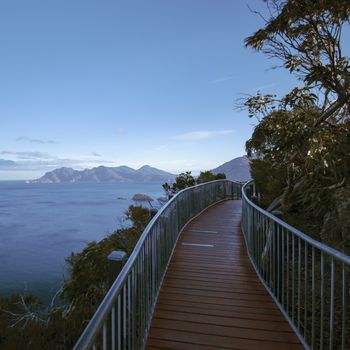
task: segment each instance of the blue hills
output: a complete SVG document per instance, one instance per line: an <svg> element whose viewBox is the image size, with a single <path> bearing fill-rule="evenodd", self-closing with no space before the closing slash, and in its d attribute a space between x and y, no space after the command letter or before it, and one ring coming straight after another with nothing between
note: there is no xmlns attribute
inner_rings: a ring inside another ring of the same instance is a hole
<svg viewBox="0 0 350 350"><path fill-rule="evenodd" d="M136 169L126 166L113 167L99 166L91 169L77 170L66 167L62 167L46 173L41 177L37 179L28 181L28 183L64 183L87 182L103 183L124 182L151 182L170 181L175 179L176 175L170 173L147 165L145 165L140 168Z"/></svg>

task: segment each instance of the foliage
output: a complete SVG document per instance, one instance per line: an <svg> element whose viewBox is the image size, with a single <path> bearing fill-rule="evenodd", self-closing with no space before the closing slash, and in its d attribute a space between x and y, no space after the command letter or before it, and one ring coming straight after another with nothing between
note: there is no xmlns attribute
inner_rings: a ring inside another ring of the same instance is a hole
<svg viewBox="0 0 350 350"><path fill-rule="evenodd" d="M0 298L0 348L15 349L24 349L33 342L27 331L28 329L33 336L41 335L40 333L46 326L46 321L42 312L43 307L39 299L32 295L23 296L15 294L9 297Z"/></svg>
<svg viewBox="0 0 350 350"><path fill-rule="evenodd" d="M255 182L257 192L261 194L260 201L260 205L266 208L281 194L286 184L286 168L278 164L272 164L272 162L267 160L257 159L253 159L251 162L251 175Z"/></svg>
<svg viewBox="0 0 350 350"><path fill-rule="evenodd" d="M162 186L169 199L178 192L188 187L194 186L194 185L208 182L221 179L226 179L226 175L222 173L214 174L210 171L206 171L200 172L200 175L196 178L193 177L190 171L185 172L177 176L173 184L164 183Z"/></svg>
<svg viewBox="0 0 350 350"><path fill-rule="evenodd" d="M101 302L108 289L108 267L107 256L114 250L123 250L130 254L144 229L150 219L150 213L147 208L136 206L130 206L125 214L125 218L131 221L131 227L120 229L99 242L90 242L80 253L73 253L67 260L70 271L69 277L64 281L60 295L64 305L56 308L53 304L47 307L43 306L35 296L24 296L15 295L8 298L0 298L0 349L71 349Z"/></svg>
<svg viewBox="0 0 350 350"><path fill-rule="evenodd" d="M172 184L164 183L162 186L168 197L169 198L170 198L175 194L181 190L186 189L184 188L190 187L195 185L195 180L190 171L189 171L182 173L176 177L175 182Z"/></svg>
<svg viewBox="0 0 350 350"><path fill-rule="evenodd" d="M345 56L345 51L342 46L344 26L349 25L350 5L349 0L334 0L330 1L320 0L266 0L270 16L267 20L262 14L258 13L265 21L265 26L256 32L245 40L246 46L262 52L270 58L276 58L282 62L282 66L297 76L302 85L297 87L293 87L289 93L278 99L275 94L263 95L259 92L245 100L244 105L249 111L250 116L267 115L275 109L292 109L296 106L304 106L308 109L312 105L317 105L321 111L320 115L315 124L321 123L325 121L336 113L336 120L341 120L349 115L350 102L350 82L349 75L350 65L349 58Z"/></svg>
<svg viewBox="0 0 350 350"><path fill-rule="evenodd" d="M327 124L314 127L313 123L319 114L316 110L306 113L296 109L294 112L277 111L264 118L255 129L251 139L247 141L247 150L249 155L260 153L259 159L252 159L252 176L255 180L258 189L262 195L261 199L263 204L271 210L278 208L289 215L290 221L292 216L299 218L294 220L297 227L301 228L312 234L318 234L317 239L327 240L322 233L323 219L327 217L335 217L333 211L338 211L337 207L347 205L341 201L342 197L346 202L346 196L338 194L341 192L348 191L350 170L349 158L350 150L350 121L331 126ZM345 220L339 220L333 229L339 231ZM345 243L344 236L341 241L333 241L333 246L341 242ZM299 220L307 214L307 219ZM348 237L349 231L343 233Z"/></svg>
<svg viewBox="0 0 350 350"><path fill-rule="evenodd" d="M143 232L143 231L147 225L150 220L150 212L148 209L141 206L135 206L131 205L125 213L125 217L126 219L131 221L132 225L132 228L136 233L138 235Z"/></svg>
<svg viewBox="0 0 350 350"><path fill-rule="evenodd" d="M316 239L350 255L350 111L350 69L349 58L345 56L342 33L349 28L350 0L267 0L270 18L265 21L265 26L246 39L246 46L262 52L270 58L280 59L282 66L299 79L299 85L292 88L285 96L278 97L274 94L263 95L259 93L246 99L242 105L249 110L249 117L256 116L259 122L246 146L248 155L251 159L251 173L257 187L259 204L271 211L277 209L282 212L285 221ZM330 303L341 306L341 271L335 269L335 293L332 302L329 293L330 288L326 284L324 298L325 308L329 308ZM335 307L333 319L334 325L334 348L340 348L341 319L345 311L340 307ZM316 319L322 317L325 323L330 322L330 315L321 315L316 307ZM329 270L325 269L325 280L330 280ZM315 267L316 271L321 269L320 262L316 260ZM316 273L315 283L320 286L321 280ZM314 334L320 332L316 325ZM298 303L297 297L293 296L294 302ZM350 330L347 326L348 335Z"/></svg>
<svg viewBox="0 0 350 350"><path fill-rule="evenodd" d="M200 174L198 178L196 179L196 183L199 184L222 179L226 179L226 175L223 173L213 174L212 172L208 171L202 171L204 172L200 172Z"/></svg>
<svg viewBox="0 0 350 350"><path fill-rule="evenodd" d="M268 210L281 209L284 213L284 219L318 239L346 252L350 253L350 232L348 215L345 214L350 205L350 131L349 109L350 103L350 69L349 58L344 55L342 37L343 27L349 24L350 2L342 0L327 1L295 0L282 1L268 0L271 17L266 23L264 27L246 40L246 45L282 61L284 67L297 76L302 84L280 98L273 94L251 96L245 102L245 106L251 115L257 116L259 121L250 140L246 144L247 152L252 162L252 175L261 194L260 200Z"/></svg>

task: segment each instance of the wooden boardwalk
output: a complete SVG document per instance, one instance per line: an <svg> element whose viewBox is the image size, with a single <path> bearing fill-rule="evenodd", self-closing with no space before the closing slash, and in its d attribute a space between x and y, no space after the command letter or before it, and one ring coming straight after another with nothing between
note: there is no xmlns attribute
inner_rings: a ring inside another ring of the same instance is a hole
<svg viewBox="0 0 350 350"><path fill-rule="evenodd" d="M257 277L247 255L243 237L240 229L241 211L241 201L226 201L211 207L188 225L180 237L163 283L152 322L146 349L216 350L220 349L275 350L303 349L298 339Z"/></svg>

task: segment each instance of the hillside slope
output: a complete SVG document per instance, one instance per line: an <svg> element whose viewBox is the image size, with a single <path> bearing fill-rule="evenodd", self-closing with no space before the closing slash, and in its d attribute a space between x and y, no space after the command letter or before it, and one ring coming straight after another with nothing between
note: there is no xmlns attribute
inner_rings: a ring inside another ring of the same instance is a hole
<svg viewBox="0 0 350 350"><path fill-rule="evenodd" d="M243 181L247 181L251 179L250 172L250 167L248 158L245 156L241 156L243 157L238 157L231 160L223 164L212 170L214 174L220 173L224 173L229 180Z"/></svg>

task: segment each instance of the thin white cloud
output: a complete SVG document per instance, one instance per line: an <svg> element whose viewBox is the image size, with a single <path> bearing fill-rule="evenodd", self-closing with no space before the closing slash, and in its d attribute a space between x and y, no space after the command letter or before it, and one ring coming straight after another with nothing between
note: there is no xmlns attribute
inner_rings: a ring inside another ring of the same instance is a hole
<svg viewBox="0 0 350 350"><path fill-rule="evenodd" d="M170 159L159 161L153 161L152 164L154 167L176 174L187 171L191 171L193 175L198 175L200 171L214 169L217 165L217 163L209 161L200 161L196 159L188 159L182 158L184 159Z"/></svg>
<svg viewBox="0 0 350 350"><path fill-rule="evenodd" d="M268 84L260 86L254 88L254 91L259 91L267 89L274 87L278 85L277 83L272 83Z"/></svg>
<svg viewBox="0 0 350 350"><path fill-rule="evenodd" d="M168 148L168 146L166 145L160 145L156 147L155 147L154 151L158 152L167 150Z"/></svg>
<svg viewBox="0 0 350 350"><path fill-rule="evenodd" d="M217 84L215 83L220 83L225 82L231 80L235 79L234 78L233 76L225 76L227 77L223 77L213 80L212 83Z"/></svg>
<svg viewBox="0 0 350 350"><path fill-rule="evenodd" d="M41 159L53 159L57 158L49 154L40 152L26 152L6 151L6 150L0 152L0 155L8 155L16 157L18 159L26 160Z"/></svg>
<svg viewBox="0 0 350 350"><path fill-rule="evenodd" d="M102 155L96 152L92 152L91 155L94 157L102 157Z"/></svg>
<svg viewBox="0 0 350 350"><path fill-rule="evenodd" d="M117 128L116 130L116 134L119 136L123 135L125 131L123 128Z"/></svg>
<svg viewBox="0 0 350 350"><path fill-rule="evenodd" d="M230 130L209 131L195 131L176 135L172 138L179 140L189 141L206 139L215 137L228 135L233 133L235 131L230 129Z"/></svg>
<svg viewBox="0 0 350 350"><path fill-rule="evenodd" d="M16 169L13 170L22 171L29 171L27 170L36 171L51 170L55 168L64 167L72 167L80 169L88 167L91 167L103 164L115 164L114 161L103 159L102 156L97 153L94 155L87 156L82 156L74 158L63 158L45 153L39 152L23 152L4 150L0 151L0 155L10 156L14 160L4 160L0 159L0 169L10 165Z"/></svg>
<svg viewBox="0 0 350 350"><path fill-rule="evenodd" d="M35 139L24 136L20 136L22 137L17 137L16 140L17 142L22 141L33 143L40 144L57 144L58 142L53 140Z"/></svg>

